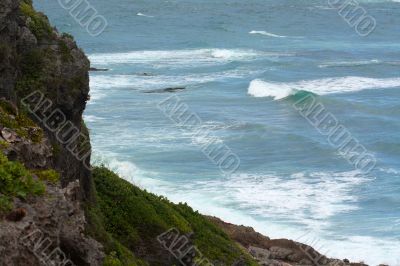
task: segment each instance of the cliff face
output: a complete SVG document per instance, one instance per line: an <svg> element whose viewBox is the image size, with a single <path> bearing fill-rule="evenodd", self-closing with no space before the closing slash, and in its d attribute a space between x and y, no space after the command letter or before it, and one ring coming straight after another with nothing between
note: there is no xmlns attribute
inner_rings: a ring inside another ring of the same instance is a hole
<svg viewBox="0 0 400 266"><path fill-rule="evenodd" d="M33 9L30 0L0 0L0 156L0 169L0 265L41 265L51 263L60 263L57 265L102 265L104 257L101 244L85 235L86 218L82 206L83 202L93 202L93 189L90 165L90 144L88 132L81 117L89 94L88 80L89 61L70 36L60 34L50 26L46 17ZM77 134L67 134L68 130Z"/></svg>
<svg viewBox="0 0 400 266"><path fill-rule="evenodd" d="M0 96L13 101L15 105L20 106L22 99L36 92L41 92L33 95L42 95L40 99L28 98L30 107L34 112L29 115L45 130L55 152L51 163L52 167L61 172L61 182L64 187L70 182L79 179L82 186L82 196L87 199L91 198L92 188L89 165L90 159L90 145L89 136L82 119L82 114L85 108L89 92L88 79L89 61L70 36L60 34L50 26L45 16L33 10L30 0L19 1L13 0L0 0ZM60 131L56 128L66 128L67 124L74 128L79 134L75 141L60 141ZM60 112L61 117L58 121L49 119L56 110Z"/></svg>

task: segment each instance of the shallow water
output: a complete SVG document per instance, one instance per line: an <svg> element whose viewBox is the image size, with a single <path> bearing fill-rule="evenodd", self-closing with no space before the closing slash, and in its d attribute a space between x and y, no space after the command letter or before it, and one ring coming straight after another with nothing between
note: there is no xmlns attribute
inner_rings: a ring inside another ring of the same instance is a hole
<svg viewBox="0 0 400 266"><path fill-rule="evenodd" d="M56 1L42 0L34 4L46 13L59 30L71 33L89 56L93 67L108 68L109 72L91 72L91 100L85 113L86 122L90 128L96 161L101 160L129 180L156 193L163 194L177 202L184 201L204 213L218 216L230 222L254 226L259 231L273 237L297 239L312 244L330 256L360 260L373 264L383 263L400 264L400 115L400 4L395 1L358 1L377 22L377 29L367 37L360 37L326 1L302 0L267 1L255 0L248 1L228 0L111 1L100 0L91 2L110 24L100 37L89 36ZM370 174L360 173L339 154L328 142L293 106L296 99L292 97L299 91L311 92L377 160L377 165ZM157 104L171 95L175 95L203 120L201 127L219 142L228 146L240 159L240 168L230 176L223 176L218 167L201 152L202 141L189 130L180 128L161 112ZM173 93L143 93L171 87L186 87Z"/></svg>

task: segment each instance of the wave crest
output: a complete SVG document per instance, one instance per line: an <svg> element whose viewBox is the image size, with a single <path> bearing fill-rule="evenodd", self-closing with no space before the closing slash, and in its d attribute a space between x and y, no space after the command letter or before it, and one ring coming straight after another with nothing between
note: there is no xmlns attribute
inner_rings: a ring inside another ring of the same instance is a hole
<svg viewBox="0 0 400 266"><path fill-rule="evenodd" d="M284 36L271 33L264 31L250 31L249 34L257 34L271 37L278 38L285 38L288 36Z"/></svg>
<svg viewBox="0 0 400 266"><path fill-rule="evenodd" d="M298 93L304 91L320 95L323 95L337 93L345 93L370 89L391 88L400 87L400 78L394 78L378 79L362 77L358 77L348 76L350 77L329 78L313 80L306 80L295 82L290 82L286 83L282 82L270 82L257 79L251 82L248 89L248 94L255 97L271 97L277 100L285 98Z"/></svg>

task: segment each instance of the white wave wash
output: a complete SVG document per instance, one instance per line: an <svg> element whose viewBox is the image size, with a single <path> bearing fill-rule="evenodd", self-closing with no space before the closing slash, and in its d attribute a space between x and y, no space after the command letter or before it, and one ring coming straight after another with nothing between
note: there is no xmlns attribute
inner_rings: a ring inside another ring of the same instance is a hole
<svg viewBox="0 0 400 266"><path fill-rule="evenodd" d="M88 56L92 64L92 65L103 66L107 66L119 64L149 64L153 67L180 67L207 66L226 63L232 61L251 61L257 59L261 56L266 57L272 57L291 56L294 54L286 53L264 52L255 50L235 49L198 49L196 50L165 50L153 51L149 50L118 53L93 54Z"/></svg>
<svg viewBox="0 0 400 266"><path fill-rule="evenodd" d="M149 18L153 18L154 16L147 15L139 12L138 14L137 12L137 16L148 17Z"/></svg>
<svg viewBox="0 0 400 266"><path fill-rule="evenodd" d="M177 86L178 87L193 85L216 81L221 81L229 79L239 79L245 77L254 76L262 71L260 70L236 69L232 70L219 72L181 75L155 75L151 76L131 75L114 75L110 76L106 75L95 75L90 77L90 86L96 90L104 90L110 88L128 88L141 90L160 89Z"/></svg>
<svg viewBox="0 0 400 266"><path fill-rule="evenodd" d="M277 100L282 99L295 94L300 91L306 91L321 95L340 93L345 93L359 91L369 89L376 89L400 87L400 78L393 78L379 79L363 77L356 77L350 76L348 77L329 78L313 80L305 80L297 82L282 83L276 82L269 82L258 79L252 81L248 89L248 94L255 97L271 97Z"/></svg>
<svg viewBox="0 0 400 266"><path fill-rule="evenodd" d="M361 66L374 65L383 63L385 63L381 61L376 59L371 59L373 60L368 60L352 61L348 61L330 62L323 63L317 66L320 68L339 67L350 67ZM390 62L387 63L390 64Z"/></svg>
<svg viewBox="0 0 400 266"><path fill-rule="evenodd" d="M363 176L357 171L333 173L329 172L297 173L285 178L272 174L241 174L235 175L227 179L201 181L187 187L188 190L196 190L201 193L211 193L216 196L221 190L228 192L222 195L230 195L225 197L219 196L218 202L227 206L234 202L236 207L240 209L250 211L251 214L267 218L274 217L274 219L280 219L297 223L317 231L321 231L330 227L329 219L332 217L341 213L352 211L358 209L354 203L358 200L357 196L352 193L353 189L370 180L369 178Z"/></svg>
<svg viewBox="0 0 400 266"><path fill-rule="evenodd" d="M271 33L264 31L250 31L249 34L257 34L271 37L280 38L285 38L288 36L284 36Z"/></svg>

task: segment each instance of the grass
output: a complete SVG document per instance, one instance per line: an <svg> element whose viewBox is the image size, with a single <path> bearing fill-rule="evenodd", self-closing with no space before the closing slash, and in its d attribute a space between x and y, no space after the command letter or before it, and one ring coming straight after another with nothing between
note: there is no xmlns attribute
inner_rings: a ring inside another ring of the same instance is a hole
<svg viewBox="0 0 400 266"><path fill-rule="evenodd" d="M0 101L0 125L11 129L15 131L19 136L30 140L35 143L41 142L43 138L44 134L43 130L36 125L28 116L24 111L21 111L16 114L8 101Z"/></svg>
<svg viewBox="0 0 400 266"><path fill-rule="evenodd" d="M97 222L101 224L110 237L134 253L143 252L144 249L149 254L162 247L157 241L157 236L173 227L178 229L182 234L194 232L194 244L198 247L205 257L212 261L216 261L222 265L231 265L236 261L242 258L246 261L246 265L257 265L250 257L219 228L210 222L200 214L196 212L186 204L173 204L165 198L157 196L139 188L120 178L114 173L104 167L98 167L93 170L93 174L97 195L98 206L96 211ZM115 258L120 259L118 252L108 258L110 262Z"/></svg>
<svg viewBox="0 0 400 266"><path fill-rule="evenodd" d="M41 181L34 179L33 174L22 165L21 163L17 162L9 161L6 156L0 153L0 215L3 215L9 211L13 209L13 198L17 197L21 199L25 199L29 196L33 196L42 195L45 193L45 185Z"/></svg>
<svg viewBox="0 0 400 266"><path fill-rule="evenodd" d="M55 184L59 182L60 180L60 174L54 170L53 169L50 169L46 170L36 170L33 172L40 180L49 182L53 184Z"/></svg>

